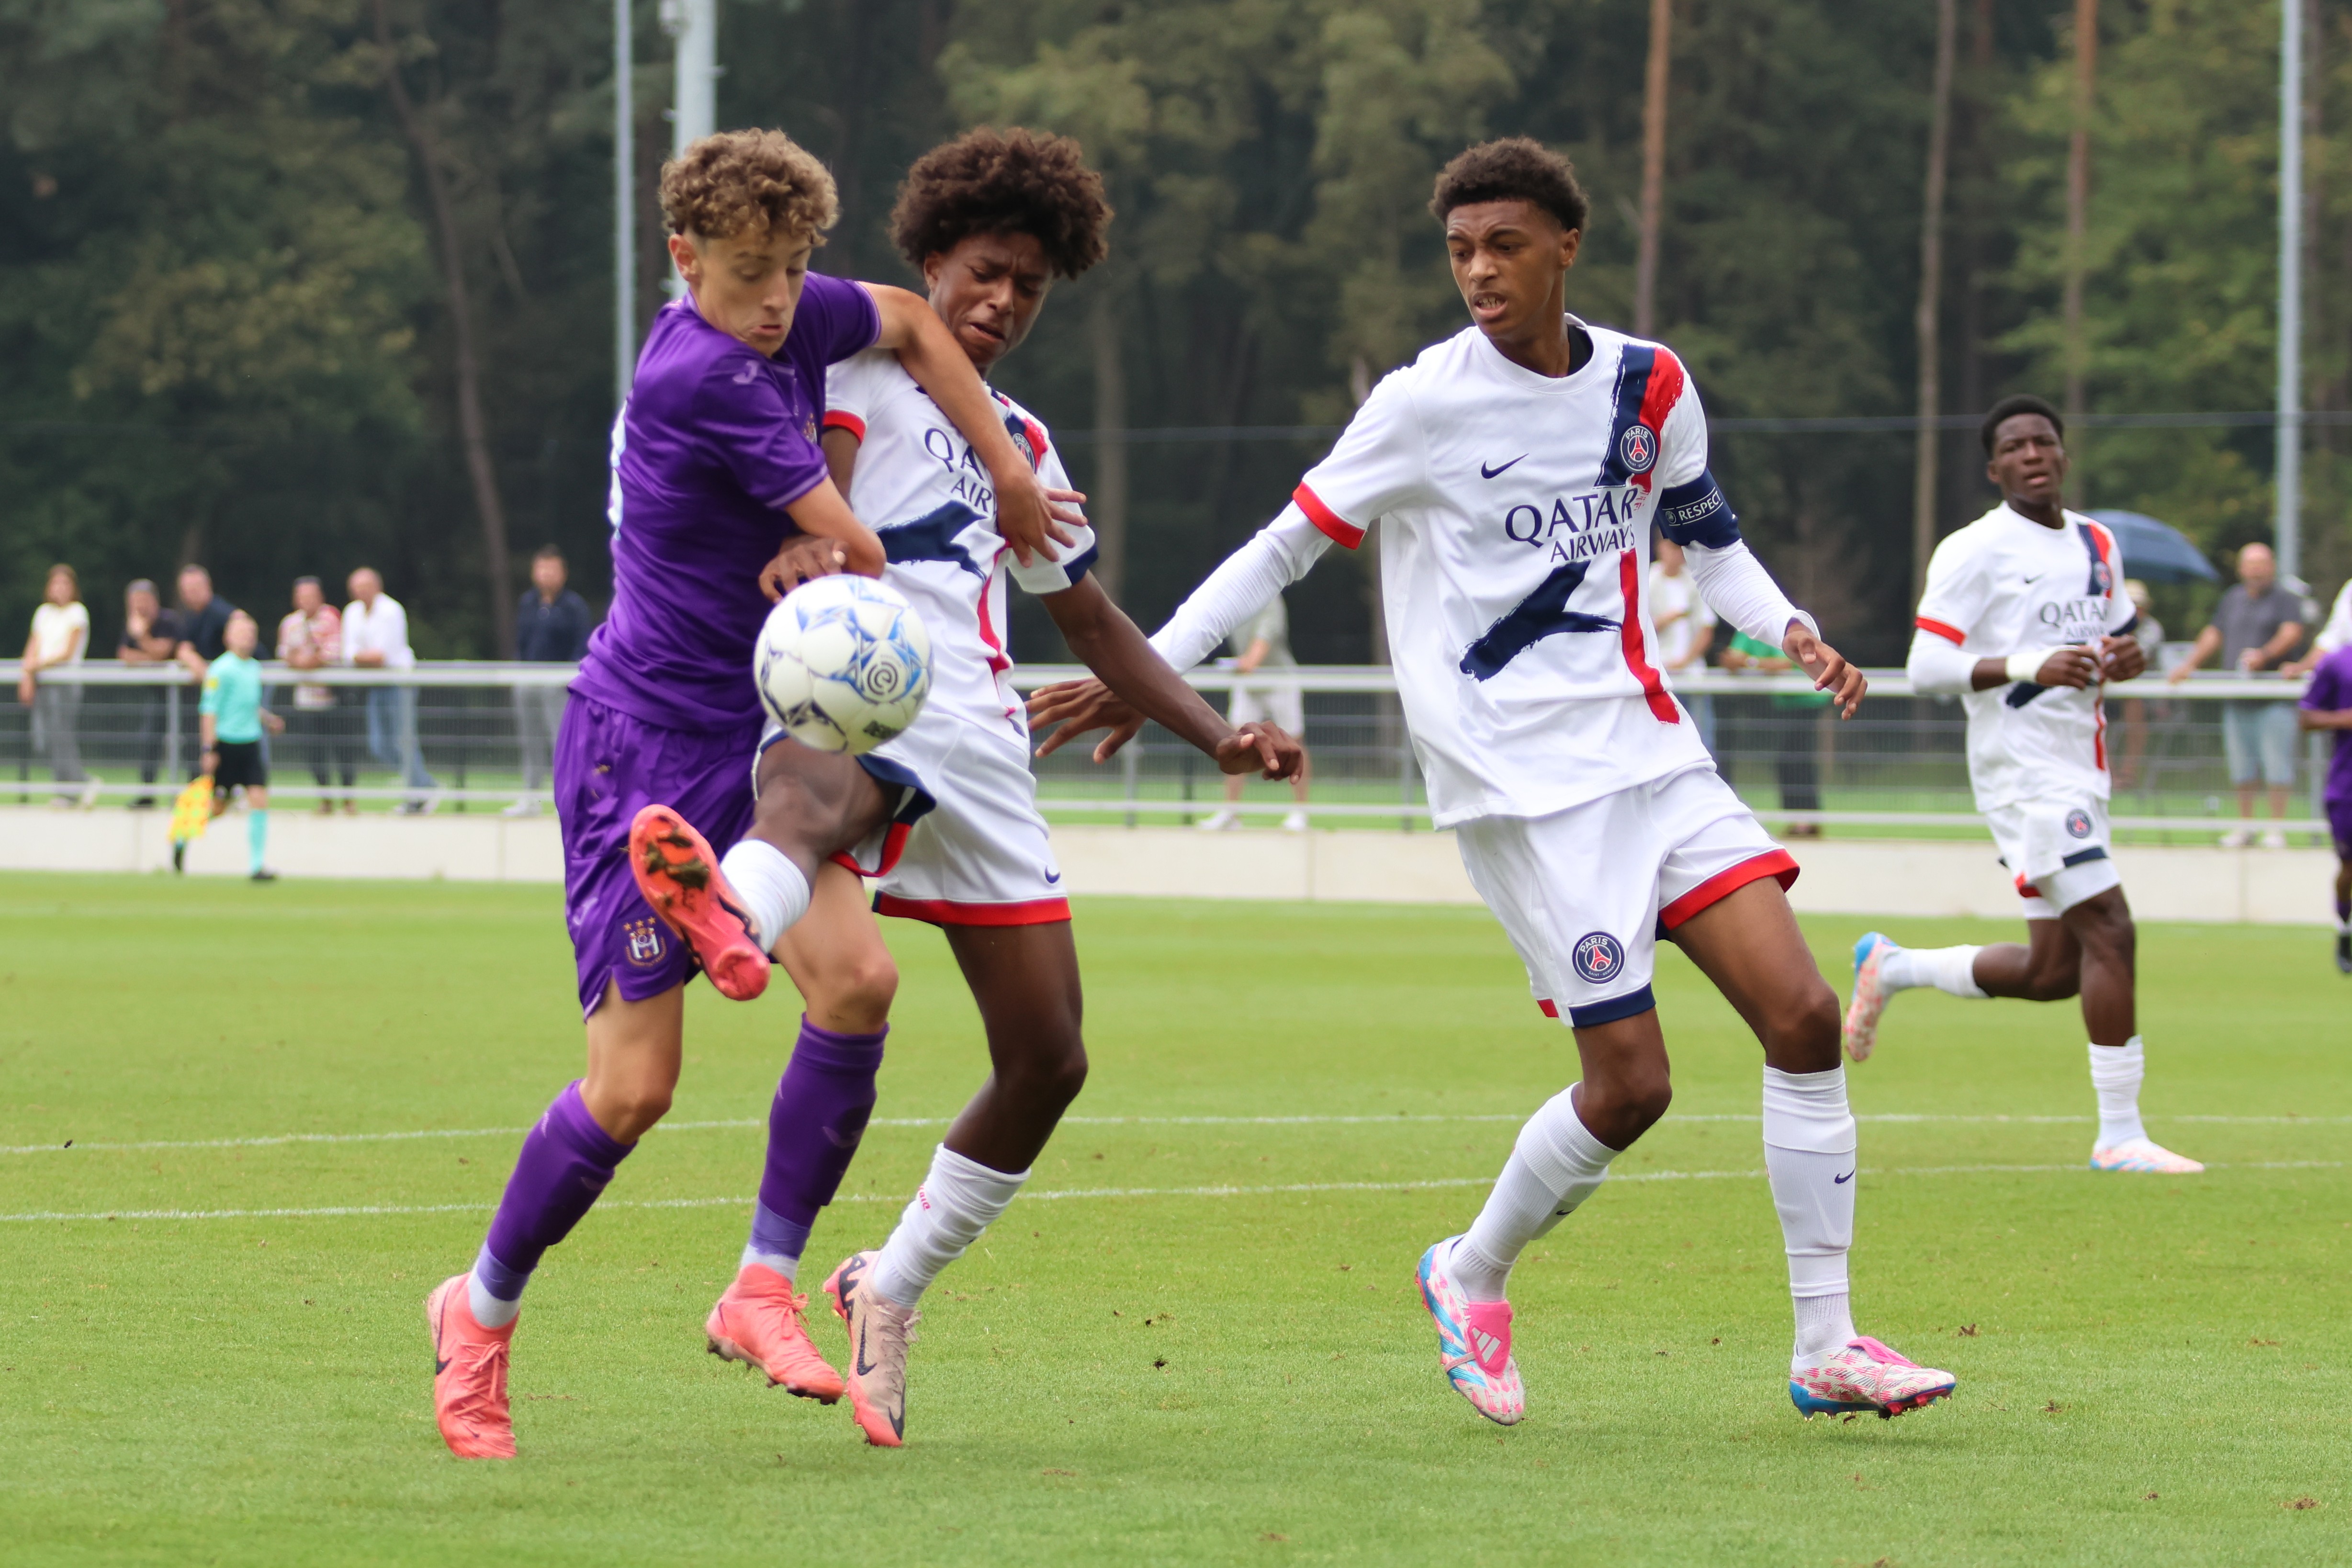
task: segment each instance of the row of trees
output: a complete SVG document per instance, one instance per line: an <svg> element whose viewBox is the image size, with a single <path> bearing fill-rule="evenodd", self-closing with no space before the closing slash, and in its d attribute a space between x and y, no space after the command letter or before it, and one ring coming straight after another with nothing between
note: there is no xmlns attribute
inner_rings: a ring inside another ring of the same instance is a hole
<svg viewBox="0 0 2352 1568"><path fill-rule="evenodd" d="M2074 369L2091 412L2260 409L2269 400L2278 12L2228 0L1067 0L960 8L948 0L725 0L720 123L782 125L828 160L842 183L844 218L819 265L847 275L907 281L882 230L896 178L915 153L966 123L1018 121L1077 135L1107 174L1118 212L1112 261L1057 297L1004 380L1054 422L1109 535L1104 572L1148 624L1280 503L1323 439L1242 428L1337 426L1372 380L1462 321L1424 202L1434 169L1470 139L1526 132L1572 154L1596 200L1570 300L1592 320L1632 326L1642 303L1691 365L1717 416L1745 420L1911 413L1924 365L1941 408L1971 412L2015 387L2061 395ZM202 558L233 598L273 605L292 575L380 564L434 654L494 654L508 637L509 552L554 539L601 584L604 434L610 416L610 9L575 0L0 0L0 615L23 615L53 557L81 566L104 626L116 584ZM1867 658L1899 658L1916 563L1911 437L1748 430L1719 438L1717 468L1775 568ZM2082 434L2080 499L2166 516L2217 552L2268 530L2268 431L2222 427ZM2346 186L2352 0L2303 0L2308 37L2312 406L2352 408L2352 195ZM665 270L651 190L667 144L668 42L643 0L634 35L639 300L654 309ZM1293 601L1302 652L1315 658L1378 657L1368 557L1323 570ZM2325 586L2349 567L2341 429L2313 437L2307 563ZM1972 435L1941 438L1927 511L1948 531L1985 503ZM1937 103L1945 104L1940 244L1922 248ZM2079 132L2088 196L2079 247L2067 241L2069 153ZM1015 626L1033 656L1055 649L1042 616ZM2068 274L2081 279L2080 327L2067 331Z"/></svg>

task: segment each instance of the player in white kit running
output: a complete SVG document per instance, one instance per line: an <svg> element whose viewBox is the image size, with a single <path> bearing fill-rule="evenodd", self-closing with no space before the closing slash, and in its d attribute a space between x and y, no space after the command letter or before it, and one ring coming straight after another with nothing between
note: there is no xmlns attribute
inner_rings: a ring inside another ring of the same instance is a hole
<svg viewBox="0 0 2352 1568"><path fill-rule="evenodd" d="M851 1337L845 1372L813 1365L793 1294L807 1224L847 1166L845 1152L812 1192L804 1150L780 1146L775 1134L737 1283L712 1311L712 1349L849 1395L859 1428L877 1447L903 1444L908 1350L924 1291L1010 1204L1087 1075L1080 977L1066 894L1035 795L1026 710L1013 689L1005 632L1008 578L1041 599L1076 657L1224 770L1290 777L1304 761L1297 741L1264 722L1230 725L1170 668L1089 574L1097 542L1081 523L1058 559L1018 560L999 531L992 478L961 435L890 353L845 359L828 372L823 443L833 481L878 535L888 562L883 577L918 609L931 636L933 688L913 726L862 760L866 768L910 785L897 820L846 863L822 867L813 887L772 847L747 837L721 863L755 939L773 949L808 1003L794 1070L807 1058L811 1081L798 1088L789 1070L778 1100L830 1093L816 1070L836 1058L878 1062L898 973L851 872L877 879L873 910L940 926L973 994L988 1041L992 1072L937 1147L928 1173L882 1248L846 1258L824 1285ZM1102 258L1110 213L1076 143L1064 138L982 129L930 151L910 169L893 215L893 236L958 344L983 376L1028 333L1055 279L1076 277ZM1076 500L1045 426L993 387L1007 429L1053 497ZM772 593L796 586L803 568L839 570L821 540L771 564ZM827 1123L824 1138L845 1152L862 1132L869 1092L847 1126Z"/></svg>
<svg viewBox="0 0 2352 1568"><path fill-rule="evenodd" d="M1763 1137L1798 1316L1790 1391L1800 1410L1895 1413L1946 1396L1955 1381L1854 1331L1847 1302L1857 1142L1838 1051L1837 1001L1814 964L1782 891L1798 870L1727 785L1654 662L1657 641L1643 597L1653 526L1685 546L1696 582L1723 618L1784 650L1851 714L1864 683L1781 593L1741 541L1733 514L1707 471L1706 419L1681 363L1665 348L1578 321L1563 306L1588 205L1567 162L1525 138L1472 147L1443 171L1433 201L1474 325L1384 379L1278 518L1215 571L1152 640L1178 668L1196 663L1244 616L1336 544L1353 549L1381 519L1381 579L1394 673L1438 827L1454 829L1469 875L1523 958L1538 1006L1574 1029L1584 1077L1534 1115L1470 1231L1430 1247L1418 1273L1449 1382L1485 1416L1508 1426L1525 1411L1504 1285L1522 1249L1588 1198L1615 1158L1664 1114L1672 1093L1651 984L1655 940L1675 941L1747 1018L1764 1046ZM1033 720L1115 727L1097 756L1115 748L1134 721L1087 682L1033 699Z"/></svg>
<svg viewBox="0 0 2352 1568"><path fill-rule="evenodd" d="M1963 697L1973 795L2023 902L2029 942L1909 950L1874 931L1855 944L1853 990L1845 1022L1846 1050L1858 1063L1871 1055L1886 1002L1898 990L1931 984L1954 995L2054 1001L2080 995L2100 1123L2089 1163L2097 1170L2191 1174L2204 1168L2148 1139L2137 1107L2145 1060L2136 1022L2135 926L2110 850L2104 682L2133 679L2147 668L2116 538L2106 527L2061 506L2066 464L2062 417L2042 399L2020 395L1995 405L1981 426L1990 478L2001 489L2003 503L1938 543L1930 563L1906 669L1917 692Z"/></svg>

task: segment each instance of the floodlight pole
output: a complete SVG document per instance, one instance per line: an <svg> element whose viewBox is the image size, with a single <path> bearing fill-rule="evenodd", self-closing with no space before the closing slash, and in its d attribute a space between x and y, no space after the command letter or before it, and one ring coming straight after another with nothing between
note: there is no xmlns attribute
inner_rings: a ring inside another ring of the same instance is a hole
<svg viewBox="0 0 2352 1568"><path fill-rule="evenodd" d="M614 135L614 364L616 405L626 400L636 360L633 174L634 109L632 41L632 0L613 0Z"/></svg>
<svg viewBox="0 0 2352 1568"><path fill-rule="evenodd" d="M675 78L673 120L673 156L681 155L688 146L715 131L717 0L662 0L660 15L663 27L675 41ZM672 269L667 289L674 299L683 293L684 285Z"/></svg>
<svg viewBox="0 0 2352 1568"><path fill-rule="evenodd" d="M2278 294L2278 324L2274 488L2275 491L2274 545L2278 573L2282 578L2299 577L2302 422L2300 339L2302 325L2302 0L2281 0L2281 37Z"/></svg>

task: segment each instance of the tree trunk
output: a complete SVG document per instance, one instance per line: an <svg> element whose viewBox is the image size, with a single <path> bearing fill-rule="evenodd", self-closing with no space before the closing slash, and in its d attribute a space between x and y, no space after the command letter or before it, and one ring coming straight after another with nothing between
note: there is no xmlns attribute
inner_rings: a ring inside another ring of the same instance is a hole
<svg viewBox="0 0 2352 1568"><path fill-rule="evenodd" d="M1937 41L1934 65L1931 116L1926 171L1919 290L1914 320L1917 344L1917 401L1919 422L1915 445L1913 604L1918 603L1937 535L1937 495L1941 433L1936 423L1940 411L1940 313L1943 266L1943 226L1947 187L1953 82L1957 47L1957 0L1937 0Z"/></svg>
<svg viewBox="0 0 2352 1568"><path fill-rule="evenodd" d="M1634 335L1650 338L1655 331L1655 287L1659 256L1673 0L1652 0L1643 110L1643 176L1634 306Z"/></svg>
<svg viewBox="0 0 2352 1568"><path fill-rule="evenodd" d="M2089 130L2095 94L2098 0L2075 0L2074 30L2075 68L2072 127L2067 170L2067 202L2063 310L2065 354L2064 413L2069 426L2069 446L2075 446L2085 408L2084 389L2087 353L2083 318L2083 299L2089 179ZM2080 466L2070 469L2069 500L2079 500L2083 492Z"/></svg>
<svg viewBox="0 0 2352 1568"><path fill-rule="evenodd" d="M1126 437L1128 404L1119 332L1118 289L1106 279L1089 301L1088 330L1092 348L1096 398L1095 405L1096 476L1087 508L1097 540L1098 557L1093 571L1107 594L1116 602L1121 600L1128 531L1129 475Z"/></svg>
<svg viewBox="0 0 2352 1568"><path fill-rule="evenodd" d="M422 173L436 233L438 255L454 328L458 424L467 467L482 530L495 651L502 659L515 657L514 604L510 595L506 521L488 446L479 392L478 357L455 216L433 143L401 79L383 0L373 0L377 43L383 51L385 85L399 125Z"/></svg>

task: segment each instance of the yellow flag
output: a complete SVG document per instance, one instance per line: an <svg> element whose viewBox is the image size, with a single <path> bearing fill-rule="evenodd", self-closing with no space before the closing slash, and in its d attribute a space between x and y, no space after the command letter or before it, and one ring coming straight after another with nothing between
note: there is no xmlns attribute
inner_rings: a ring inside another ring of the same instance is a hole
<svg viewBox="0 0 2352 1568"><path fill-rule="evenodd" d="M201 837L215 815L214 781L210 775L199 775L176 796L168 837L173 844L184 844Z"/></svg>

